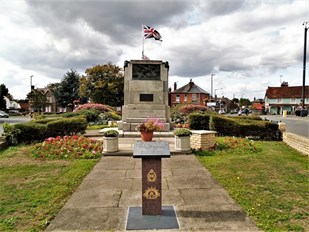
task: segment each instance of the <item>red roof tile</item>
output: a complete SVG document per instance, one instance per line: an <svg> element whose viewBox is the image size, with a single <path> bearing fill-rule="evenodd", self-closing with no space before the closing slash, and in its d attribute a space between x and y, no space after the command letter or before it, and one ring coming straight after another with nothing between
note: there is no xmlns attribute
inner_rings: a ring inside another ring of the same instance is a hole
<svg viewBox="0 0 309 232"><path fill-rule="evenodd" d="M302 86L295 86L287 87L289 86L284 86L282 87L269 87L267 88L265 96L267 96L267 97L272 99L281 98L302 98ZM309 96L309 86L305 86L305 97L308 98Z"/></svg>

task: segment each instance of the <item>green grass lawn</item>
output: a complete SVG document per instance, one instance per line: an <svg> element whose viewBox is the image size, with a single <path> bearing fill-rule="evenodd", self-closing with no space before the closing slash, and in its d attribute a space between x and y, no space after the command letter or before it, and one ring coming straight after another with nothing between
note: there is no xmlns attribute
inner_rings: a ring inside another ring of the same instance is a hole
<svg viewBox="0 0 309 232"><path fill-rule="evenodd" d="M198 159L225 188L229 193L241 206L245 211L256 223L259 228L265 231L309 231L309 179L308 156L302 155L282 142L254 142L253 145L240 149L230 148L222 145L227 138L218 138L220 150L215 150L211 152L204 152L202 156L198 156Z"/></svg>
<svg viewBox="0 0 309 232"><path fill-rule="evenodd" d="M0 152L0 231L41 231L45 229L80 183L98 161L98 159L92 160L45 160L35 159L30 156L31 145L22 147L13 147Z"/></svg>

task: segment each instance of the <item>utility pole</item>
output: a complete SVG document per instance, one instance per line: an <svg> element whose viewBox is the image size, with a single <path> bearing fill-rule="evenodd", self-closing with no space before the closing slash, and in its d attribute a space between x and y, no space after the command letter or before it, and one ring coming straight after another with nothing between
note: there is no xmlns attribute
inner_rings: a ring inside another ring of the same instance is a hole
<svg viewBox="0 0 309 232"><path fill-rule="evenodd" d="M304 47L303 64L303 78L302 95L302 105L301 116L305 116L307 115L304 110L305 110L305 83L306 67L306 51L307 37L307 33L309 25L309 22L307 21L306 20L303 24L305 28L304 29Z"/></svg>

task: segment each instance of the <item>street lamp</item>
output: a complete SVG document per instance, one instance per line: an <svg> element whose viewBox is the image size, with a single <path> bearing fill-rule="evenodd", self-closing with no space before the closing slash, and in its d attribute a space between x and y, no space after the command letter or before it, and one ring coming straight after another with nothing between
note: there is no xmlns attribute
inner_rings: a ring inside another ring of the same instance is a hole
<svg viewBox="0 0 309 232"><path fill-rule="evenodd" d="M309 25L309 22L307 21L306 21L301 25L304 25L304 47L303 64L303 78L302 95L302 105L301 116L305 116L304 114L306 113L304 112L305 106L305 83L306 67L306 47L307 33Z"/></svg>
<svg viewBox="0 0 309 232"><path fill-rule="evenodd" d="M216 94L217 89L218 90L222 90L224 88L219 88L214 90L215 99L217 99Z"/></svg>
<svg viewBox="0 0 309 232"><path fill-rule="evenodd" d="M211 99L212 101L213 93L213 76L216 74L211 74Z"/></svg>
<svg viewBox="0 0 309 232"><path fill-rule="evenodd" d="M31 75L30 78L30 89L31 87L30 91L32 91L32 81L33 75Z"/></svg>

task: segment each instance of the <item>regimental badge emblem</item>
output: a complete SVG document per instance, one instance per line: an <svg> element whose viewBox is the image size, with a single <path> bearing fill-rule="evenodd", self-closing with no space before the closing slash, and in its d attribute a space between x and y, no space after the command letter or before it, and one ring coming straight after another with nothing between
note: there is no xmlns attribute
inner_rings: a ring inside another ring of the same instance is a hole
<svg viewBox="0 0 309 232"><path fill-rule="evenodd" d="M147 175L147 181L150 182L155 182L157 180L157 176L153 169L150 169L150 170Z"/></svg>
<svg viewBox="0 0 309 232"><path fill-rule="evenodd" d="M160 193L156 188L152 187L151 187L146 190L145 191L143 195L146 199L153 200L154 200L160 197Z"/></svg>

